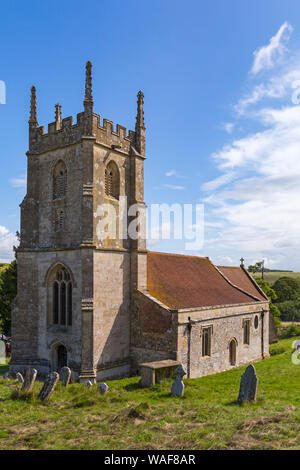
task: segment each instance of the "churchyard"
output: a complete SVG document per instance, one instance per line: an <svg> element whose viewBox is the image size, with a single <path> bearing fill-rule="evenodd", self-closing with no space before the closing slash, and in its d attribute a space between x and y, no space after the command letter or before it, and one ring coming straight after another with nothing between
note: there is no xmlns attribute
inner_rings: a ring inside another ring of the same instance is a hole
<svg viewBox="0 0 300 470"><path fill-rule="evenodd" d="M139 377L107 382L109 389L103 396L96 385L90 388L82 384L71 384L66 388L59 381L48 403L37 397L43 384L36 381L32 393L21 393L21 384L13 380L0 380L0 449L185 449L300 449L300 365L293 364L291 358L292 344L297 338L282 340L277 344L271 346L272 357L254 365L259 379L256 402L239 405L237 401L241 377L245 367L197 379L184 379L185 389L183 397L171 397L170 392L173 380L168 379L150 388L139 388ZM7 366L0 366L0 374L6 373Z"/></svg>

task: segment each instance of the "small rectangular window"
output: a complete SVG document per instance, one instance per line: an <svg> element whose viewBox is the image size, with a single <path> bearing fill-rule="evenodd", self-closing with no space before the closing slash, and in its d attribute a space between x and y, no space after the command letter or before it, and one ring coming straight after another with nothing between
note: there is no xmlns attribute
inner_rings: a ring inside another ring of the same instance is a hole
<svg viewBox="0 0 300 470"><path fill-rule="evenodd" d="M203 328L202 335L202 356L211 356L211 341L212 331L212 327L205 327L207 328Z"/></svg>
<svg viewBox="0 0 300 470"><path fill-rule="evenodd" d="M243 340L244 344L250 345L250 320L244 320L243 323Z"/></svg>

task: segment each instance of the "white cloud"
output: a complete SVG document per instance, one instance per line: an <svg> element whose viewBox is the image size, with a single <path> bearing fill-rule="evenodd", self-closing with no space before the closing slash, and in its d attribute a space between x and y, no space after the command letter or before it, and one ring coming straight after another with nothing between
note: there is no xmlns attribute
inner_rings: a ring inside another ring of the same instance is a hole
<svg viewBox="0 0 300 470"><path fill-rule="evenodd" d="M230 172L225 173L211 181L204 183L201 188L204 191L210 191L218 189L219 187L224 185L230 182L235 178L235 173L232 171L228 171Z"/></svg>
<svg viewBox="0 0 300 470"><path fill-rule="evenodd" d="M10 182L13 187L22 188L26 188L26 182L27 184L26 175L21 175L21 176L14 178L10 179Z"/></svg>
<svg viewBox="0 0 300 470"><path fill-rule="evenodd" d="M9 262L14 258L13 247L13 246L18 244L18 242L16 236L9 231L6 227L0 225L0 262Z"/></svg>
<svg viewBox="0 0 300 470"><path fill-rule="evenodd" d="M234 123L230 122L226 122L228 123L224 123L223 126L222 126L225 131L229 134L231 134L233 131L234 127Z"/></svg>
<svg viewBox="0 0 300 470"><path fill-rule="evenodd" d="M172 170L166 172L165 175L168 177L174 176L178 178L186 178L186 177L182 175L176 170L172 169Z"/></svg>
<svg viewBox="0 0 300 470"><path fill-rule="evenodd" d="M183 186L168 184L164 184L163 186L168 189L175 190L183 190L186 188Z"/></svg>
<svg viewBox="0 0 300 470"><path fill-rule="evenodd" d="M286 21L279 29L275 36L270 39L269 44L258 49L254 53L254 62L251 71L251 73L255 75L264 69L269 69L273 68L276 63L282 58L283 54L286 49L285 44L288 40L293 29L291 25Z"/></svg>
<svg viewBox="0 0 300 470"><path fill-rule="evenodd" d="M256 116L260 123L268 127L262 131L234 141L213 155L219 169L223 170L224 174L211 182L206 183L203 187L212 192L204 199L211 207L211 214L225 225L215 239L206 241L207 246L218 246L226 252L236 250L246 256L256 259L266 258L274 266L285 268L300 269L300 258L296 254L300 252L300 112L300 106L287 106L281 109L269 108L262 109ZM221 184L225 185L229 180L233 177L232 183L229 188L221 189Z"/></svg>

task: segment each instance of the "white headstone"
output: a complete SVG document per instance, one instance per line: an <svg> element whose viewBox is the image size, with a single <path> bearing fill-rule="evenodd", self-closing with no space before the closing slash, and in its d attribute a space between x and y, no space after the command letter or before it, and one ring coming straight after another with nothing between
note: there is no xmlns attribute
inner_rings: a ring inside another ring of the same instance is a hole
<svg viewBox="0 0 300 470"><path fill-rule="evenodd" d="M183 376L186 375L186 371L184 369L182 365L181 365L176 368L175 373L176 375L175 380L172 385L171 392L172 395L174 396L178 396L180 397L184 395L184 384L182 380Z"/></svg>

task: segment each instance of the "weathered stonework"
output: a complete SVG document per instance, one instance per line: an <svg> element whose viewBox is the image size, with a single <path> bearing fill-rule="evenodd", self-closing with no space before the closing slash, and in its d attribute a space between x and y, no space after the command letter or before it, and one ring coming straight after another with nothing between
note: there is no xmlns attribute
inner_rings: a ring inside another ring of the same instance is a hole
<svg viewBox="0 0 300 470"><path fill-rule="evenodd" d="M104 185L105 169L112 160L117 166L120 178L120 197L128 197L127 205L137 202L143 206L143 165L145 157L144 124L137 119L136 131L127 133L125 128L105 119L101 125L99 116L93 112L91 73L91 64L87 63L84 112L78 114L76 125L70 117L62 119L60 106L56 105L56 121L48 125L48 133L38 126L37 117L35 88L32 89L29 129L28 173L27 193L21 205L21 240L18 252L18 294L12 310L12 333L14 337L10 370L23 372L29 366L35 367L42 376L63 366L70 367L74 376L83 381L130 375L130 303L132 286L138 286L140 281L133 279L132 273L139 277L139 253L145 255L145 242L131 242L117 234L116 240L101 240L97 229L101 215L98 208L103 204L113 205L119 215L121 201L106 195ZM71 324L65 319L63 325L54 321L55 298L53 292L56 272L60 269L65 269L70 277L72 286L72 317ZM65 171L66 184L58 172L58 183L53 181L59 164ZM54 190L55 183L61 192L57 197ZM141 112L140 96L137 111Z"/></svg>
<svg viewBox="0 0 300 470"><path fill-rule="evenodd" d="M101 235L104 204L121 218L126 200L127 208L134 204L141 215L145 212L144 188L145 132L142 91L138 93L137 114L135 131L130 131L105 119L101 123L100 116L93 112L91 64L87 62L84 111L78 114L76 125L70 117L62 119L60 104L55 107L55 122L49 124L47 133L38 125L35 87L31 93L31 109L29 123L29 140L27 182L27 193L21 205L21 239L18 251L18 294L12 308L12 353L10 371L24 373L29 366L38 370L39 375L47 376L51 371L58 371L67 366L72 370L72 379L87 383L139 373L139 363L166 360L180 361L190 378L217 372L268 356L269 316L267 300L256 299L253 303L253 291L249 298L249 303L190 309L171 309L150 295L147 289L147 254L143 226L136 240L122 237L122 232L133 221L136 214L129 214L128 220L119 225L115 238L102 239ZM117 196L107 191L106 180L108 166L116 168L119 183ZM203 329L208 326L212 328L210 356L202 357ZM243 320L250 320L250 343L243 344ZM234 347L234 360L229 358L230 347ZM253 326L257 316L258 327ZM240 291L238 286L231 287Z"/></svg>

